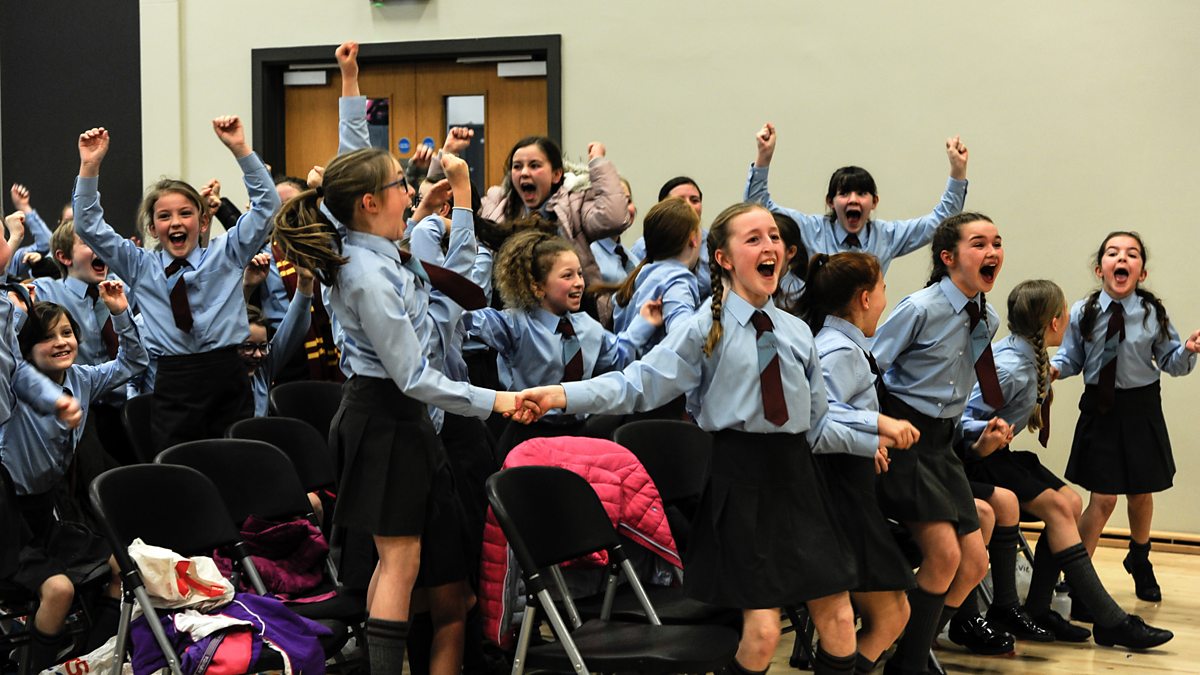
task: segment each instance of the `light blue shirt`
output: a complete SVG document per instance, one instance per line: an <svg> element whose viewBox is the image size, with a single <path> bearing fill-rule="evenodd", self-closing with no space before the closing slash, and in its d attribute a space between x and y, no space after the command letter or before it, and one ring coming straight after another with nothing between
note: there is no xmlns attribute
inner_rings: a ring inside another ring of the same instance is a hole
<svg viewBox="0 0 1200 675"><path fill-rule="evenodd" d="M991 305L987 305L987 340L977 347L973 345L968 314L965 309L968 302L979 302L978 296L968 299L947 276L936 283L905 297L876 332L872 350L889 392L923 414L939 419L959 419L976 379L974 367L976 348L980 349L994 337L999 325L999 316Z"/></svg>
<svg viewBox="0 0 1200 675"><path fill-rule="evenodd" d="M102 330L111 315L103 301L98 299L94 300L87 295L89 285L78 278L68 276L66 279L38 278L34 280L38 300L53 302L65 308L79 325L80 333L76 336L79 343L76 363L84 365L97 365L110 360L107 349L102 339Z"/></svg>
<svg viewBox="0 0 1200 675"><path fill-rule="evenodd" d="M268 395L270 384L280 373L296 351L303 345L311 323L312 296L304 293L298 289L275 333L270 340L270 350L251 377L251 386L255 403L255 417L267 416L269 400Z"/></svg>
<svg viewBox="0 0 1200 675"><path fill-rule="evenodd" d="M697 266L692 270L697 279L700 299L707 299L712 293L710 262L707 242L709 233L707 229L701 228L700 251ZM629 252L630 257L635 265L647 257L644 237L639 237Z"/></svg>
<svg viewBox="0 0 1200 675"><path fill-rule="evenodd" d="M429 313L429 294L402 262L396 244L379 236L349 230L342 253L350 260L339 270L337 283L329 290L330 308L340 319L343 334L342 347L343 362L352 375L392 379L406 396L456 414L485 418L491 413L495 398L495 392L448 379L431 360L429 347L433 330Z"/></svg>
<svg viewBox="0 0 1200 675"><path fill-rule="evenodd" d="M1000 387L1006 402L998 411L984 402L980 387L975 384L962 416L963 437L972 442L979 438L990 419L998 416L1012 426L1014 435L1023 430L1037 405L1038 379L1035 348L1024 338L1010 335L994 343L993 351Z"/></svg>
<svg viewBox="0 0 1200 675"><path fill-rule="evenodd" d="M39 414L54 415L58 398L62 396L62 389L22 358L17 336L28 315L10 302L6 294L0 293L0 425L4 425L12 416L15 400L19 399L27 405L19 408L26 409L30 406Z"/></svg>
<svg viewBox="0 0 1200 675"><path fill-rule="evenodd" d="M164 270L173 260L165 251L147 251L119 235L104 221L96 177L77 177L74 199L77 233L109 266L112 271L128 283L130 297L145 318L144 340L148 351L155 357L202 353L242 343L249 334L241 279L244 269L268 240L271 219L281 204L269 174L259 157L253 153L238 160L251 201L251 207L225 235L211 239L207 248L196 247L187 257L185 268L168 278ZM186 282L188 298L194 322L190 332L184 332L175 325L170 300L170 292L181 275Z"/></svg>
<svg viewBox="0 0 1200 675"><path fill-rule="evenodd" d="M66 371L62 386L55 385L57 397L67 393L75 397L82 409L83 417L78 427L70 429L52 412L48 414L40 413L28 406L18 407L13 417L0 433L0 459L13 478L19 495L39 494L49 490L64 476L86 423L90 404L106 393L117 388L146 367L148 357L138 338L129 310L113 316L114 329L119 336L119 351L116 359L100 365L74 365Z"/></svg>
<svg viewBox="0 0 1200 675"><path fill-rule="evenodd" d="M561 317L539 307L528 311L512 309L502 310L487 308L468 313L467 323L470 335L496 350L511 374L511 386L517 390L560 382L564 376L563 338L557 331ZM584 312L566 314L579 341L583 362L583 375L585 379L597 374L624 367L635 359L640 349L653 334L655 327L639 316L626 331L616 335L607 331L594 319Z"/></svg>
<svg viewBox="0 0 1200 675"><path fill-rule="evenodd" d="M277 330L280 323L285 315L290 302L287 290L278 267L278 262L274 256L273 248L269 241L261 251L272 257L268 268L267 275L260 290L259 298L262 312L268 327Z"/></svg>
<svg viewBox="0 0 1200 675"><path fill-rule="evenodd" d="M1116 389L1130 389L1146 386L1159 381L1161 371L1174 376L1186 375L1196 367L1197 355L1186 350L1175 327L1169 324L1168 337L1160 339L1156 310L1151 306L1146 308L1135 293L1119 301L1124 310L1125 338L1117 347ZM1084 342L1080 329L1080 322L1087 299L1077 302L1071 309L1070 320L1062 345L1050 363L1060 371L1059 377L1064 378L1083 373L1085 384L1097 385L1100 369L1104 365L1103 350L1112 303L1117 301L1101 289L1098 299L1100 309L1089 339Z"/></svg>
<svg viewBox="0 0 1200 675"><path fill-rule="evenodd" d="M866 355L870 350L869 341L857 326L839 317L827 316L822 328L815 337L815 341L822 368L829 406L829 417L854 429L877 436L880 405L875 387L876 375L872 373Z"/></svg>
<svg viewBox="0 0 1200 675"><path fill-rule="evenodd" d="M22 261L28 253L37 252L45 256L51 254L50 247L52 232L36 210L27 211L25 221L26 231L33 236L33 244L20 247L14 251L6 270L7 274L13 277L23 279L31 276L31 268Z"/></svg>
<svg viewBox="0 0 1200 675"><path fill-rule="evenodd" d="M769 167L755 167L752 163L744 195L745 201L759 203L774 212L783 214L793 219L798 225L802 240L810 256L818 253L833 254L849 251L863 251L875 255L885 275L892 260L926 246L931 240L936 227L941 221L962 211L966 197L968 181L950 178L940 201L929 214L913 219L891 221L871 220L859 233L861 249L846 245L847 232L839 223L833 222L825 215L806 214L780 205L773 201L768 190Z"/></svg>
<svg viewBox="0 0 1200 675"><path fill-rule="evenodd" d="M804 433L814 453L846 453L872 458L878 447L875 436L848 428L830 418L820 362L811 332L803 321L781 310L769 301L762 308L774 325L783 391L790 419L781 427L764 419L759 373L758 339L750 318L757 309L735 293L729 292L722 310L723 336L709 358L702 351L713 321L709 301L679 330L675 331L644 357L620 371L603 374L586 381L564 383L568 413L626 413L657 408L684 394L695 393L688 398L700 402L696 423L706 431L733 430L754 433Z"/></svg>
<svg viewBox="0 0 1200 675"><path fill-rule="evenodd" d="M601 277L604 282L610 284L618 284L624 281L630 272L636 267L637 263L632 254L627 251L624 264L616 251L616 247L621 245L610 237L591 242L590 248L599 268Z"/></svg>
<svg viewBox="0 0 1200 675"><path fill-rule="evenodd" d="M618 332L627 330L640 316L641 307L648 301L661 299L663 303L662 311L664 319L663 326L655 331L650 339L641 349L640 353L647 352L673 330L680 328L695 312L701 301L697 278L682 262L674 259L647 263L638 274L630 302L622 307L613 297L613 329Z"/></svg>

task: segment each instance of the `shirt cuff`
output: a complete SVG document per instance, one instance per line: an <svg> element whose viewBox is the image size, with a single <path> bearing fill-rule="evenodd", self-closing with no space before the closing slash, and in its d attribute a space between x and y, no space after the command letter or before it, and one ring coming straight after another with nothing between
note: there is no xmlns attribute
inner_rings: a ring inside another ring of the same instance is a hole
<svg viewBox="0 0 1200 675"><path fill-rule="evenodd" d="M494 408L497 396L496 391L479 387L473 385L469 385L468 393L471 405L476 411L475 416L481 419L485 419L490 416Z"/></svg>
<svg viewBox="0 0 1200 675"><path fill-rule="evenodd" d="M266 168L263 162L253 150L249 155L236 159L244 174L256 173L260 170L265 172Z"/></svg>
<svg viewBox="0 0 1200 675"><path fill-rule="evenodd" d="M132 329L135 325L132 318L132 313L127 306L126 310L118 314L112 314L111 316L114 330L119 331L127 329Z"/></svg>
<svg viewBox="0 0 1200 675"><path fill-rule="evenodd" d="M594 396L584 382L566 382L561 384L564 390L566 402L563 412L565 414L578 414L582 412L587 412L588 405L593 401Z"/></svg>
<svg viewBox="0 0 1200 675"><path fill-rule="evenodd" d="M630 324L626 330L626 334L629 340L633 342L640 350L653 336L657 331L658 327L652 324L638 313L634 317Z"/></svg>

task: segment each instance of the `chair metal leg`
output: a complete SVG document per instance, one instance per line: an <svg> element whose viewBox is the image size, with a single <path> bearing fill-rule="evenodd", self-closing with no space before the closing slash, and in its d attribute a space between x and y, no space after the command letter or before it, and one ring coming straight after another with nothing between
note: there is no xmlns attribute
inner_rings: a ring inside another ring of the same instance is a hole
<svg viewBox="0 0 1200 675"><path fill-rule="evenodd" d="M123 596L122 598L115 650L116 659L112 675L121 675L122 667L125 659L129 628L132 612L132 605L127 597Z"/></svg>
<svg viewBox="0 0 1200 675"><path fill-rule="evenodd" d="M652 625L661 626L662 624L647 595L640 581L636 576L636 573L630 561L626 559L621 562L621 566L636 596L647 615L648 620Z"/></svg>
<svg viewBox="0 0 1200 675"><path fill-rule="evenodd" d="M511 675L524 675L525 661L531 636L536 627L537 620L536 607L533 603L531 598L527 598L527 603L524 611L520 630L514 655Z"/></svg>
<svg viewBox="0 0 1200 675"><path fill-rule="evenodd" d="M792 625L787 629L795 632L795 639L791 655L789 659L789 665L800 670L806 670L812 667L814 660L814 655L811 647L815 629L809 616L806 607L785 607L784 610Z"/></svg>
<svg viewBox="0 0 1200 675"><path fill-rule="evenodd" d="M929 663L932 668L933 675L946 675L946 672L940 663L933 649L930 649L929 654Z"/></svg>
<svg viewBox="0 0 1200 675"><path fill-rule="evenodd" d="M573 628L577 629L583 625L582 619L574 602L568 590L560 568L556 565L550 567L550 573L558 589L568 616Z"/></svg>
<svg viewBox="0 0 1200 675"><path fill-rule="evenodd" d="M612 608L619 582L619 576L615 573L608 573L605 577L605 588L600 615L601 620L608 621L611 616Z"/></svg>
<svg viewBox="0 0 1200 675"><path fill-rule="evenodd" d="M1031 566L1034 561L1034 553L1027 540L1023 532L1018 531L1018 543L1019 549ZM1044 532L1042 536L1045 536Z"/></svg>
<svg viewBox="0 0 1200 675"><path fill-rule="evenodd" d="M575 672L579 675L587 675L588 671L582 657L568 631L566 625L553 602L552 598L547 590L544 589L538 592L537 597L551 624L555 636L559 641L567 655Z"/></svg>
<svg viewBox="0 0 1200 675"><path fill-rule="evenodd" d="M133 590L138 603L146 617L147 623L167 662L172 675L183 675L178 658L166 636L164 629L159 621L155 610L151 603L148 593L144 587L139 586ZM118 663L118 673L120 664Z"/></svg>

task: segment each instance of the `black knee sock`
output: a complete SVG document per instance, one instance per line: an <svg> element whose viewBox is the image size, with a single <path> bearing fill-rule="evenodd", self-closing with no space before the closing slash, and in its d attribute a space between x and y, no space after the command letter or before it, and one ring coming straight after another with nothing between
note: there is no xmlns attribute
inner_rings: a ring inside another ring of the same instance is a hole
<svg viewBox="0 0 1200 675"><path fill-rule="evenodd" d="M409 630L409 621L394 621L370 618L366 621L366 632L369 662L371 675L401 675L403 667L406 642Z"/></svg>
<svg viewBox="0 0 1200 675"><path fill-rule="evenodd" d="M935 638L942 633L953 618L959 615L963 607L955 607L948 605L944 605L934 634ZM966 614L963 614L963 618L967 618L971 610L968 610Z"/></svg>
<svg viewBox="0 0 1200 675"><path fill-rule="evenodd" d="M991 540L987 547L991 565L993 589L993 599L992 606L1001 609L1006 609L1019 605L1019 600L1016 589L1015 576L1017 545L1019 538L1019 527L1015 525L1009 526L996 525L993 530Z"/></svg>
<svg viewBox="0 0 1200 675"><path fill-rule="evenodd" d="M855 658L854 671L855 675L866 675L872 672L876 666L876 662L866 657L862 654L858 653Z"/></svg>
<svg viewBox="0 0 1200 675"><path fill-rule="evenodd" d="M1059 578L1060 568L1055 555L1050 549L1048 536L1044 531L1036 544L1031 577L1025 605L1027 612L1034 617L1046 614L1050 611L1054 590Z"/></svg>
<svg viewBox="0 0 1200 675"><path fill-rule="evenodd" d="M909 592L910 615L905 632L898 644L898 648L892 659L899 666L907 670L920 671L925 668L945 601L945 593L933 594L918 587Z"/></svg>
<svg viewBox="0 0 1200 675"><path fill-rule="evenodd" d="M61 657L71 642L70 637L65 629L54 635L47 635L38 630L35 626L31 626L30 632L31 636L29 653L30 671L35 673L60 663Z"/></svg>
<svg viewBox="0 0 1200 675"><path fill-rule="evenodd" d="M838 673L852 674L855 670L856 658L857 654L852 654L841 657L832 656L826 652L818 645L814 661L813 668L814 675L834 675Z"/></svg>
<svg viewBox="0 0 1200 675"><path fill-rule="evenodd" d="M1054 554L1065 575L1073 594L1081 599L1092 614L1096 625L1106 627L1114 626L1124 620L1127 615L1115 602L1102 584L1082 543L1074 545Z"/></svg>
<svg viewBox="0 0 1200 675"><path fill-rule="evenodd" d="M83 647L83 652L88 653L103 645L108 639L116 635L119 626L120 612L120 600L115 598L103 597L95 602L92 623Z"/></svg>
<svg viewBox="0 0 1200 675"><path fill-rule="evenodd" d="M410 675L429 675L431 664L432 641L434 632L431 614L426 612L410 615L405 648L409 667Z"/></svg>

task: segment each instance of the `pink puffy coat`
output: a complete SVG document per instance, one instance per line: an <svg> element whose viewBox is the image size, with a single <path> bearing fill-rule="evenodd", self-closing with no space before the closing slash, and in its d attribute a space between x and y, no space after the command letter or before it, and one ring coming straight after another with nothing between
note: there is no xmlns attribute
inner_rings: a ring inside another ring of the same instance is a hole
<svg viewBox="0 0 1200 675"><path fill-rule="evenodd" d="M637 458L623 446L601 439L574 437L531 438L509 452L504 468L533 465L562 467L578 474L591 483L617 531L678 568L682 566L657 488ZM484 622L484 634L490 640L507 649L516 636L505 627L515 599L516 573L509 567L510 559L506 538L489 508L485 526L480 577L479 605ZM602 551L580 562L589 566L602 567L607 564L607 555Z"/></svg>

